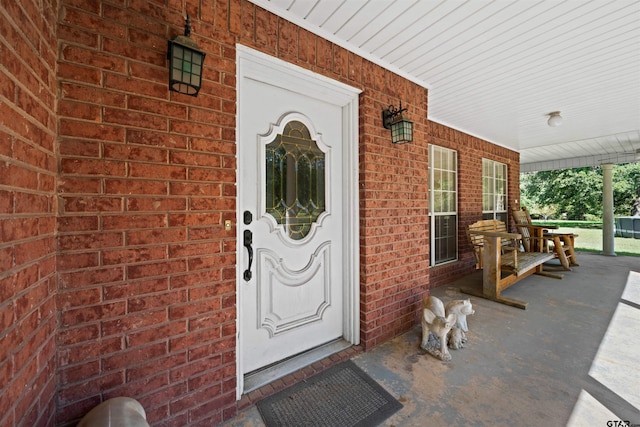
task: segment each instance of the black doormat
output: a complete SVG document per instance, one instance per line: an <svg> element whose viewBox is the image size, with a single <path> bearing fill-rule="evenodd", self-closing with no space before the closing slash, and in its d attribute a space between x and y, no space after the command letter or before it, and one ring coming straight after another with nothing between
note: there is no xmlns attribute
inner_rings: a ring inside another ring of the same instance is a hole
<svg viewBox="0 0 640 427"><path fill-rule="evenodd" d="M376 426L400 409L402 405L377 383L351 361L346 361L262 400L257 403L257 407L267 427L295 427L308 426L319 427Z"/></svg>

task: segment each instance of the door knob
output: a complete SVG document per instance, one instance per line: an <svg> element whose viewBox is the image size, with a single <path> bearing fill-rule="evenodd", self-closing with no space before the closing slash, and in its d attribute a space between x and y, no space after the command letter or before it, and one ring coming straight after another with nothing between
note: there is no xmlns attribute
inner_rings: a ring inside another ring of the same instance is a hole
<svg viewBox="0 0 640 427"><path fill-rule="evenodd" d="M249 230L244 230L244 246L247 248L249 261L248 264L248 268L244 272L243 276L245 281L250 281L252 276L251 268L253 260L252 237L252 232Z"/></svg>

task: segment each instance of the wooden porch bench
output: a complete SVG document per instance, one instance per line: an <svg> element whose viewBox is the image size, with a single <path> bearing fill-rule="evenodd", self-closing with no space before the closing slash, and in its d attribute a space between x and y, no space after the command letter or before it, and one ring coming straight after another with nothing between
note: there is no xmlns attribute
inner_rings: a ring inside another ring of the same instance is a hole
<svg viewBox="0 0 640 427"><path fill-rule="evenodd" d="M543 263L555 258L553 253L530 252L521 252L519 242L522 237L520 233L510 233L506 231L506 227L503 222L495 220L483 220L470 225L466 231L473 246L476 259L476 269L483 269L483 284L481 293L474 289L462 288L462 292L516 307L526 309L527 303L516 299L501 296L502 290L535 273L543 274L542 267Z"/></svg>

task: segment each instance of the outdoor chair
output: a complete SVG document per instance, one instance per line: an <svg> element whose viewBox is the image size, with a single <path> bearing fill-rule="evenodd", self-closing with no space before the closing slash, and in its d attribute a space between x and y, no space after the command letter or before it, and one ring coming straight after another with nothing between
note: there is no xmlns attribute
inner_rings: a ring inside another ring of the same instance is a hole
<svg viewBox="0 0 640 427"><path fill-rule="evenodd" d="M530 215L526 207L519 209L513 206L511 213L519 233L523 235L522 242L524 250L528 252L553 252L564 270L571 271L571 266L579 266L574 248L576 234L570 233L550 232L550 230L559 228L553 225L537 226L532 224Z"/></svg>

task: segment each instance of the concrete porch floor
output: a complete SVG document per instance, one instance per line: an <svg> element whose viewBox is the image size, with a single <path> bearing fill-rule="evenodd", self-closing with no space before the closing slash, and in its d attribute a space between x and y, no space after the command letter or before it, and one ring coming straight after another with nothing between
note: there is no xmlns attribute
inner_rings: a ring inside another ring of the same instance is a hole
<svg viewBox="0 0 640 427"><path fill-rule="evenodd" d="M367 352L353 355L352 360L398 399L405 406L382 424L388 426L482 426L486 425L551 426L608 426L607 421L625 420L640 426L640 257L607 257L596 254L580 253L580 266L565 274L562 280L539 276L528 277L502 293L529 303L526 311L471 296L476 313L468 318L469 331L465 348L452 351L451 362L441 362L419 349L421 331L418 326L406 333ZM481 286L481 274L474 274L454 283L432 290L432 294L445 301L468 298L457 290L461 286ZM264 426L255 405L249 405L224 426Z"/></svg>

